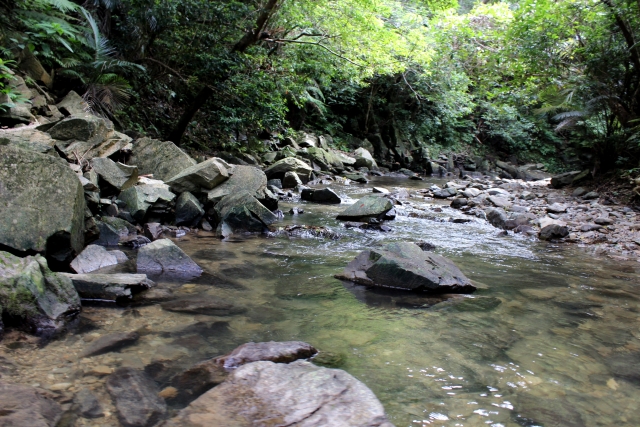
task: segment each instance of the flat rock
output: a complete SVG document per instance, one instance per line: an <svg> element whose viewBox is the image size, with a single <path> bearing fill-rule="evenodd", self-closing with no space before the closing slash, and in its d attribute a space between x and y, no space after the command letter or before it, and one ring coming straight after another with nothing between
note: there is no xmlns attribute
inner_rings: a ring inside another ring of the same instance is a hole
<svg viewBox="0 0 640 427"><path fill-rule="evenodd" d="M371 218L383 218L393 207L393 202L386 197L371 194L363 197L347 208L337 216L337 220L356 221Z"/></svg>
<svg viewBox="0 0 640 427"><path fill-rule="evenodd" d="M554 203L549 206L545 209L549 212L559 214L559 213L563 213L567 211L567 206L559 203Z"/></svg>
<svg viewBox="0 0 640 427"><path fill-rule="evenodd" d="M126 333L114 333L102 336L90 343L90 345L78 356L81 358L90 357L110 352L112 352L133 344L139 339L139 334L136 332L130 332Z"/></svg>
<svg viewBox="0 0 640 427"><path fill-rule="evenodd" d="M129 163L137 166L140 174L143 175L152 174L154 178L164 181L168 180L177 175L186 169L198 163L185 153L173 143L169 141L161 141L145 137L134 142L132 152L132 156Z"/></svg>
<svg viewBox="0 0 640 427"><path fill-rule="evenodd" d="M1 314L14 316L20 319L24 327L37 335L52 335L63 330L68 322L72 320L81 310L80 299L70 279L58 273L51 272L44 257L39 255L20 258L5 252L0 252L0 306Z"/></svg>
<svg viewBox="0 0 640 427"><path fill-rule="evenodd" d="M507 198L498 196L490 196L486 199L496 207L501 208L507 208L512 206L512 204Z"/></svg>
<svg viewBox="0 0 640 427"><path fill-rule="evenodd" d="M344 177L352 181L364 184L368 183L368 179L363 174L355 173L346 173L345 172Z"/></svg>
<svg viewBox="0 0 640 427"><path fill-rule="evenodd" d="M107 378L106 383L106 388L112 399L116 408L118 419L124 427L150 427L155 425L166 415L166 405L163 399L157 395L160 391L155 382L143 373L132 368L120 368Z"/></svg>
<svg viewBox="0 0 640 427"><path fill-rule="evenodd" d="M55 427L62 416L63 412L61 406L42 390L23 385L0 382L0 426L5 427Z"/></svg>
<svg viewBox="0 0 640 427"><path fill-rule="evenodd" d="M118 264L118 263L127 261L127 256L121 251L107 251L103 246L95 245L88 245L71 263L71 267L75 272L80 274L87 273L109 266Z"/></svg>
<svg viewBox="0 0 640 427"><path fill-rule="evenodd" d="M453 188L446 188L442 189L437 189L433 191L433 195L435 198L444 199L454 196L457 194L457 189Z"/></svg>
<svg viewBox="0 0 640 427"><path fill-rule="evenodd" d="M600 226L613 224L614 220L608 217L599 217L594 220L595 224L602 225Z"/></svg>
<svg viewBox="0 0 640 427"><path fill-rule="evenodd" d="M142 272L155 273L179 273L200 275L203 271L194 261L169 239L159 239L139 249L137 260L137 270Z"/></svg>
<svg viewBox="0 0 640 427"><path fill-rule="evenodd" d="M373 193L388 194L391 192L388 189L380 187L373 187L372 189Z"/></svg>
<svg viewBox="0 0 640 427"><path fill-rule="evenodd" d="M185 169L176 175L167 180L167 183L173 192L180 193L185 192L198 193L213 189L214 188L229 178L228 164L222 160L217 158L212 158L200 163L192 166Z"/></svg>
<svg viewBox="0 0 640 427"><path fill-rule="evenodd" d="M405 242L389 243L380 249L365 250L349 263L341 274L336 275L336 278L351 281L362 285L384 287L422 292L437 293L472 293L476 288L451 260L431 252L423 251L417 244Z"/></svg>
<svg viewBox="0 0 640 427"><path fill-rule="evenodd" d="M301 359L307 359L312 357L319 352L314 347L307 343L298 341L280 342L272 342L247 343L240 346L227 355L216 358L216 362L221 365L226 369L234 369L251 362L262 361L270 361L276 363L289 363Z"/></svg>
<svg viewBox="0 0 640 427"><path fill-rule="evenodd" d="M125 273L109 274L76 274L60 273L70 279L81 298L91 300L114 301L123 302L131 299L134 294L138 293L151 288L155 286L155 283L147 278L146 274L129 274Z"/></svg>
<svg viewBox="0 0 640 427"><path fill-rule="evenodd" d="M393 427L384 414L384 409L373 393L363 384L344 371L319 367L305 361L297 361L290 364L282 364L270 362L255 362L242 366L233 372L226 381L204 394L179 413L176 417L167 422L167 426L186 426L196 427L225 426L244 427L264 425L282 425L304 427L366 427ZM243 402L242 406L236 403Z"/></svg>
<svg viewBox="0 0 640 427"><path fill-rule="evenodd" d="M10 146L0 146L0 219L0 244L22 252L33 251L46 254L48 260L65 264L72 260L74 255L84 248L84 222L85 204L83 188L77 176L62 159Z"/></svg>

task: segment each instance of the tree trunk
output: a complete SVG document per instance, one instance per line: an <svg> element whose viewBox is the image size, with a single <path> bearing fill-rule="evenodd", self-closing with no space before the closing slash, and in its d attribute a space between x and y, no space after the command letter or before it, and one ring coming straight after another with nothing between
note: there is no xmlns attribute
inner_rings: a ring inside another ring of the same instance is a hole
<svg viewBox="0 0 640 427"><path fill-rule="evenodd" d="M254 27L246 32L242 38L234 45L232 52L239 53L243 52L252 45L258 42L270 19L273 15L282 0L269 0L259 14ZM189 107L185 110L176 126L169 136L168 139L178 145L181 143L182 137L188 126L197 112L209 99L214 91L209 87L205 85L200 91ZM231 77L227 76L223 81Z"/></svg>

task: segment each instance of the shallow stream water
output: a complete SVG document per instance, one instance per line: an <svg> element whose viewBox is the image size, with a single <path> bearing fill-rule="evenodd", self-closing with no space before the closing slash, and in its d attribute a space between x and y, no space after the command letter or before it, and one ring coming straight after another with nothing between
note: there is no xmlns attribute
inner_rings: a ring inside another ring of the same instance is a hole
<svg viewBox="0 0 640 427"><path fill-rule="evenodd" d="M77 425L108 426L119 425L103 387L104 375L118 366L145 368L163 387L172 374L204 359L220 355L247 341L298 340L309 342L324 353L324 363L346 370L374 390L395 426L640 426L640 295L638 263L613 261L573 246L551 244L520 236L502 236L484 221L465 215L433 200L407 199L388 233L346 229L335 218L336 213L376 186L416 189L429 187L433 182L375 177L368 185L332 186L344 200L340 207L308 203L280 204L286 218L279 225L301 224L326 226L342 235L340 239L272 237L256 236L222 241L213 237L189 235L176 241L206 272L195 280L156 279L160 286L173 289L175 296L198 295L224 299L246 310L239 314L218 317L167 312L157 304L129 308L85 307L79 326L69 334L42 347L33 342L4 340L0 348L11 368L5 371L4 378L70 394L84 386L95 390L107 408L107 416L96 420L77 420ZM435 252L451 258L468 277L482 286L474 295L443 302L413 295L367 290L332 278L362 249L392 241L429 241L436 246ZM108 332L142 330L139 342L118 352L81 360L77 355L95 338ZM304 206L305 213L296 217L285 214L293 206ZM451 218L471 218L471 223L453 223Z"/></svg>

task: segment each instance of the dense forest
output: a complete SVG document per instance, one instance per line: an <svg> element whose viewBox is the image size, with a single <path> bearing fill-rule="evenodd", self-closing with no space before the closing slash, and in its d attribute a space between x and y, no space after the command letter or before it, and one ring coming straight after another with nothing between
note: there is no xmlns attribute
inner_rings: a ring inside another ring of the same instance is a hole
<svg viewBox="0 0 640 427"><path fill-rule="evenodd" d="M85 2L66 0L1 0L0 5L0 90L9 97L4 108L20 96L10 88L11 70L29 65L34 56L44 68L37 82L62 95L72 89L81 94L95 112L111 119L119 130L156 136L204 153L219 150L260 153L280 138L305 130L332 136L334 148L350 149L365 144L381 159L407 166L443 152L491 153L516 162L538 161L557 171L588 167L595 175L612 170L634 173L640 156L640 2L629 0L527 0L508 2L389 0L224 0L89 0Z"/></svg>

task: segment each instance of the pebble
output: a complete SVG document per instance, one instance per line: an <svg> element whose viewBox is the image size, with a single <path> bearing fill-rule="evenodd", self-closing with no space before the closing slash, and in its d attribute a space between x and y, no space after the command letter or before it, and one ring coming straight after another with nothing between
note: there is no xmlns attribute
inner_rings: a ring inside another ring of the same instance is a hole
<svg viewBox="0 0 640 427"><path fill-rule="evenodd" d="M74 384L70 383L58 383L49 387L49 390L54 391L61 391L69 389Z"/></svg>

